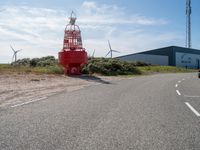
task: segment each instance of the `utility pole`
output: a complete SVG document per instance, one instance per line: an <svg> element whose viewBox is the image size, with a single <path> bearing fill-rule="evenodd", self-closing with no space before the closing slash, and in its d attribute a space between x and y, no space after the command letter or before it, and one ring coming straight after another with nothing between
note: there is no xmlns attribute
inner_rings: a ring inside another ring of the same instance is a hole
<svg viewBox="0 0 200 150"><path fill-rule="evenodd" d="M191 0L186 0L186 46L187 48L191 48L192 47L191 38L191 15L192 13Z"/></svg>

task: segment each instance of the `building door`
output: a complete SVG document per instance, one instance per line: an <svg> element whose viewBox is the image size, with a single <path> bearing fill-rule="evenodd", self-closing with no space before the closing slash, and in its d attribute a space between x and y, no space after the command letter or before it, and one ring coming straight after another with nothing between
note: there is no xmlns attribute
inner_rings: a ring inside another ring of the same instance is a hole
<svg viewBox="0 0 200 150"><path fill-rule="evenodd" d="M196 60L197 66L196 64L198 70L199 68L200 70L200 59L198 59Z"/></svg>

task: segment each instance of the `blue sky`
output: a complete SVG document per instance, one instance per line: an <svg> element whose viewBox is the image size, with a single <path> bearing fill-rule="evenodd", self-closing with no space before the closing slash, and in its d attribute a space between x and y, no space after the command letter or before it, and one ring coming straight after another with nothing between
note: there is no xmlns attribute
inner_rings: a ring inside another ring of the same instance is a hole
<svg viewBox="0 0 200 150"><path fill-rule="evenodd" d="M113 48L122 52L119 54L115 54L115 56L123 55L161 47L173 45L181 46L185 46L185 0L103 0L70 0L41 0L0 0L0 7L0 20L0 63L7 63L12 61L12 52L10 48L11 43L15 49L24 49L18 54L18 58L30 57L29 58L51 55L57 56L58 51L62 49L63 35L65 26L68 22L68 16L73 9L77 15L77 22L82 30L83 44L89 54L92 54L93 50L96 49L96 56L105 56L108 50L107 40L109 39ZM193 9L192 14L192 47L200 50L200 32L198 29L200 25L199 17L200 11L197 7L200 6L200 0L192 0L192 5Z"/></svg>

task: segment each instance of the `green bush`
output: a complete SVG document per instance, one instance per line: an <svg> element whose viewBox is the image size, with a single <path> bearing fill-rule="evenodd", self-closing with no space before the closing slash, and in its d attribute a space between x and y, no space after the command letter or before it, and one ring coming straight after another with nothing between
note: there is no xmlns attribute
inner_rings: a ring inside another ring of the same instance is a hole
<svg viewBox="0 0 200 150"><path fill-rule="evenodd" d="M16 62L12 63L12 65L19 66L30 66L30 59L29 58L25 58L23 59L17 60Z"/></svg>
<svg viewBox="0 0 200 150"><path fill-rule="evenodd" d="M36 67L38 63L40 60L39 58L34 58L30 60L30 66L32 67Z"/></svg>
<svg viewBox="0 0 200 150"><path fill-rule="evenodd" d="M163 73L171 73L190 72L194 72L195 70L188 69L175 67L167 66L152 66L152 65L141 62L129 62L121 61L117 59L101 58L90 58L88 64L84 66L83 70L81 71L85 74L97 74L110 76L115 75L138 75L142 74ZM0 73L25 73L54 74L63 74L64 72L63 68L62 67L58 65L58 60L57 60L52 56L47 56L47 57L28 59L29 58L19 60L15 63L11 65L9 64L0 64Z"/></svg>
<svg viewBox="0 0 200 150"><path fill-rule="evenodd" d="M28 58L20 59L10 65L6 66L7 65L1 65L0 68L0 72L7 70L9 72L14 72L27 73L31 72L35 73L39 73L56 74L62 74L64 73L63 68L61 68L58 64L58 60L56 60L54 56L46 56L48 57L36 58L30 59Z"/></svg>
<svg viewBox="0 0 200 150"><path fill-rule="evenodd" d="M117 59L98 58L97 58L93 59L90 59L88 63L83 69L83 73L92 74L98 74L111 76L112 75L133 75L133 74L137 75L141 74L141 71L136 67L136 63L127 62L121 61Z"/></svg>
<svg viewBox="0 0 200 150"><path fill-rule="evenodd" d="M134 63L136 64L134 65L139 66L150 66L152 65L144 62L138 61Z"/></svg>
<svg viewBox="0 0 200 150"><path fill-rule="evenodd" d="M12 64L12 65L17 66L37 67L43 67L50 66L54 66L58 64L57 62L58 62L55 58L54 56L46 56L48 57L36 58L30 59L28 58L20 59L13 63Z"/></svg>

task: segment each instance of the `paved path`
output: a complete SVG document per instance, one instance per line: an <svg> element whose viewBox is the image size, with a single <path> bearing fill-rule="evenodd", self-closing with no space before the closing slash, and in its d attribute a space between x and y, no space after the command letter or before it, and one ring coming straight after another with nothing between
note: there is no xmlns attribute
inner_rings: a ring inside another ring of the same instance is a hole
<svg viewBox="0 0 200 150"><path fill-rule="evenodd" d="M162 74L157 75L138 77L107 83L107 82L93 86L83 88L76 91L61 93L46 99L38 99L16 105L4 107L0 107L0 149L3 150L138 150L187 150L200 149L200 81L195 74Z"/></svg>

